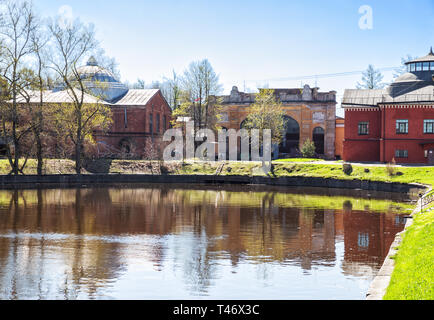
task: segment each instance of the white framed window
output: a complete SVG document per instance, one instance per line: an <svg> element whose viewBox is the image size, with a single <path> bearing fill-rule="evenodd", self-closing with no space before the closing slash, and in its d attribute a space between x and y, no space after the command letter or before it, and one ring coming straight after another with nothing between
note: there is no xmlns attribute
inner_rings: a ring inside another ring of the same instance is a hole
<svg viewBox="0 0 434 320"><path fill-rule="evenodd" d="M424 120L424 134L434 134L434 120L432 119L428 119Z"/></svg>
<svg viewBox="0 0 434 320"><path fill-rule="evenodd" d="M398 158L408 158L408 150L395 150L395 157Z"/></svg>

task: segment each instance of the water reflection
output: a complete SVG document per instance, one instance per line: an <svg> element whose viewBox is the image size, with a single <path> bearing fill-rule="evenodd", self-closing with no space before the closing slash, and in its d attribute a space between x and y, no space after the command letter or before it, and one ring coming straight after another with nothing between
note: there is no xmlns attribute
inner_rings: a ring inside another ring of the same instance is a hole
<svg viewBox="0 0 434 320"><path fill-rule="evenodd" d="M374 200L336 196L330 197L298 193L292 189L274 189L259 191L246 188L241 191L214 188L204 189L188 189L156 186L151 188L113 188L0 191L0 299L84 299L125 298L130 299L241 298L272 299L337 298L355 299L363 297L369 282L381 266L396 233L402 231L405 221L395 213L402 212L401 204L387 200Z"/></svg>

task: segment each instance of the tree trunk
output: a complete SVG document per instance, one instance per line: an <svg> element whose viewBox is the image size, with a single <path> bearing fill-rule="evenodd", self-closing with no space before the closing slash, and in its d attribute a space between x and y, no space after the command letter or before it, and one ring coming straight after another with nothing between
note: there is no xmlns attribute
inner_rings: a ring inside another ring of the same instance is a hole
<svg viewBox="0 0 434 320"><path fill-rule="evenodd" d="M37 153L37 173L40 177L42 174L43 164L42 145L40 134L39 131L36 137Z"/></svg>
<svg viewBox="0 0 434 320"><path fill-rule="evenodd" d="M77 141L75 153L76 170L76 174L80 175L81 173L82 164L81 153L81 141Z"/></svg>

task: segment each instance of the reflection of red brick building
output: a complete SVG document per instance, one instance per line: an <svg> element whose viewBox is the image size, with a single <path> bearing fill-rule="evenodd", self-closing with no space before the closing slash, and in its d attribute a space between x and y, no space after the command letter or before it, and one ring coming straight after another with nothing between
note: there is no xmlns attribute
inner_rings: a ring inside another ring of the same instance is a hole
<svg viewBox="0 0 434 320"><path fill-rule="evenodd" d="M345 249L345 260L355 262L382 263L388 252L391 245L395 238L396 233L400 232L404 228L405 220L402 216L391 214L387 214L374 212L370 213L362 211L344 211Z"/></svg>
<svg viewBox="0 0 434 320"><path fill-rule="evenodd" d="M342 106L345 110L345 134L343 159L347 161L373 161L390 162L393 158L399 163L425 163L434 164L434 54L432 50L428 56L407 62L408 72L399 77L387 88L383 90L345 90Z"/></svg>

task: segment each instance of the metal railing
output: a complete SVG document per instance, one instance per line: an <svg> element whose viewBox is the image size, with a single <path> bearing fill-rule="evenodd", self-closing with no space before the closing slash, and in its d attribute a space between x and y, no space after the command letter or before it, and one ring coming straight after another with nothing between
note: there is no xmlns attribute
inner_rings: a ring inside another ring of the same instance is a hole
<svg viewBox="0 0 434 320"><path fill-rule="evenodd" d="M421 209L421 214L423 211L424 207L426 207L429 205L434 202L434 190L431 190L431 191L424 195L421 195L420 203Z"/></svg>

